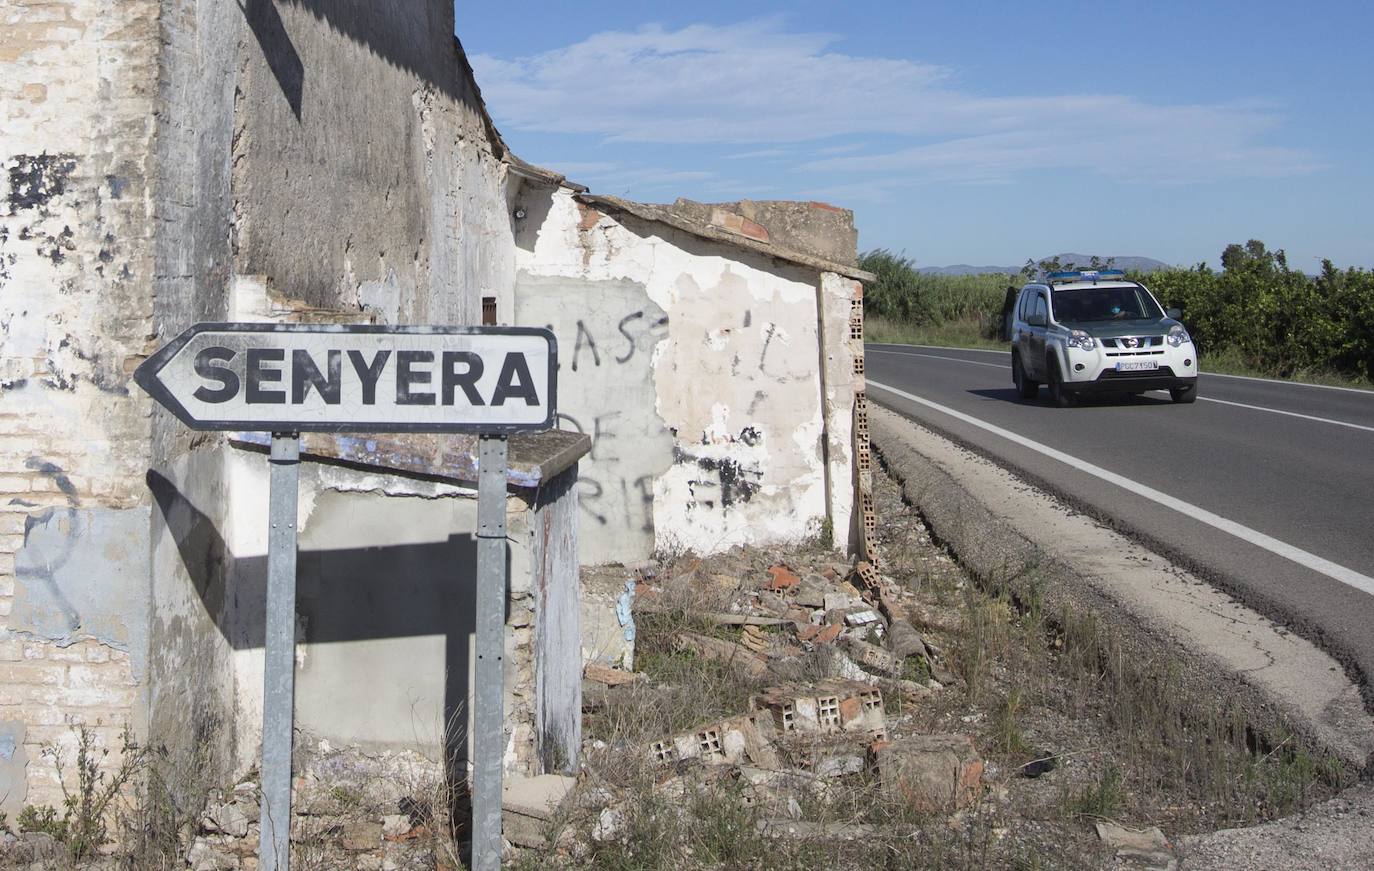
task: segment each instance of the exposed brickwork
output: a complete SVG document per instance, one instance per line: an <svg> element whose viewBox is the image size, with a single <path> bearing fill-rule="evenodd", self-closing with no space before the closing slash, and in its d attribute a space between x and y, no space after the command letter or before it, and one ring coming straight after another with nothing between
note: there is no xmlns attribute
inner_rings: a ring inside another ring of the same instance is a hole
<svg viewBox="0 0 1374 871"><path fill-rule="evenodd" d="M28 527L54 512L135 508L144 499L148 449L147 404L127 391L128 376L146 351L152 310L148 165L155 119L158 3L150 0L110 3L93 0L16 1L0 29L0 125L6 131L0 151L0 619L0 720L22 723L27 794L3 798L6 810L23 803L60 803L56 770L43 754L44 746L74 747L77 725L90 726L115 763L121 731L133 718L135 689L130 655L80 631L61 645L14 621L16 595L25 595L25 579L15 575Z"/></svg>
<svg viewBox="0 0 1374 871"><path fill-rule="evenodd" d="M869 435L868 406L865 389L863 288L861 283L855 282L849 324L850 351L854 356L853 446L855 461L856 489L856 506L862 520L859 556L875 566L880 562L875 537L877 523L873 505L872 456Z"/></svg>
<svg viewBox="0 0 1374 871"><path fill-rule="evenodd" d="M61 774L70 790L75 782L74 760L79 728L89 728L98 747L111 750L106 765L117 765L136 690L129 655L92 640L61 647L49 641L23 640L11 637L0 642L0 721L24 722L28 790L23 803L60 806L63 796L58 767L45 751L57 750L64 760Z"/></svg>

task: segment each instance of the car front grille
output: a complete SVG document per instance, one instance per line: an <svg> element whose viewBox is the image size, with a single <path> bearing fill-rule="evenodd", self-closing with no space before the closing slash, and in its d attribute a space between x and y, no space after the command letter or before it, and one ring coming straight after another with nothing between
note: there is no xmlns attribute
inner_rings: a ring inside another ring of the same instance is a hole
<svg viewBox="0 0 1374 871"><path fill-rule="evenodd" d="M1132 337L1139 340L1139 348L1156 347L1162 346L1164 340L1164 336L1144 336L1140 337ZM1105 338L1101 340L1104 347L1117 348L1115 347L1127 348L1124 342L1127 337L1119 338Z"/></svg>

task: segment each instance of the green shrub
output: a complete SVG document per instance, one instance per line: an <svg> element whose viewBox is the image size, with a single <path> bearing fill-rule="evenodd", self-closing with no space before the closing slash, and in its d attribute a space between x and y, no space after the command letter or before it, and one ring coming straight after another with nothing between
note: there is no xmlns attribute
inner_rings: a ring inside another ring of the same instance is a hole
<svg viewBox="0 0 1374 871"><path fill-rule="evenodd" d="M1289 266L1284 250L1269 250L1262 241L1252 240L1243 245L1229 244L1222 254L1220 272L1205 265L1130 276L1145 283L1165 307L1177 307L1196 342L1205 372L1210 361L1225 361L1230 367L1277 377L1333 376L1367 382L1374 381L1374 271L1357 268L1339 269L1326 259L1319 274L1312 277ZM1006 286L1023 282L1033 273L1071 264L1029 263L1021 276L1000 275L943 276L918 273L912 260L882 248L860 256L859 265L878 277L866 290L865 311L880 323L891 321L926 327L958 322L977 324L981 336L993 335L1001 315Z"/></svg>

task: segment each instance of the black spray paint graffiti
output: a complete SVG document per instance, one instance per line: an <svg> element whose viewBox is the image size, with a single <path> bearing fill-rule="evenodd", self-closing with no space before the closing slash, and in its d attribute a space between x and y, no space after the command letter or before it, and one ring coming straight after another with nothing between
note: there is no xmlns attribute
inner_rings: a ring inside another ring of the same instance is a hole
<svg viewBox="0 0 1374 871"><path fill-rule="evenodd" d="M763 475L761 470L732 458L695 457L677 447L674 452L675 460L679 463L694 464L707 475L689 479L688 484L695 504L710 510L715 509L718 500L722 512L727 512L741 503L748 503L760 490Z"/></svg>
<svg viewBox="0 0 1374 871"><path fill-rule="evenodd" d="M642 344L651 347L668 334L668 318L665 314L652 321L645 311L639 310L622 317L616 327L618 335L602 342L602 346L607 348L607 361L613 361L619 365L627 364L633 359ZM580 319L576 323L576 331L570 367L573 372L579 371L584 351L589 353L593 366L600 367L603 363L601 350L592 331L584 321ZM617 353L611 354L612 344Z"/></svg>
<svg viewBox="0 0 1374 871"><path fill-rule="evenodd" d="M632 480L619 476L612 481L601 481L598 475L584 473L578 477L580 508L602 527L611 525L613 519L608 514L607 500L618 494L624 507L623 525L626 530L638 528L641 532L652 533L654 528L652 513L654 476L642 474ZM614 443L619 438L614 422L622 415L618 411L593 417L590 432L592 436L592 449L588 456L589 461L613 463L620 461ZM558 418L563 428L587 434L589 429L571 414L559 413Z"/></svg>

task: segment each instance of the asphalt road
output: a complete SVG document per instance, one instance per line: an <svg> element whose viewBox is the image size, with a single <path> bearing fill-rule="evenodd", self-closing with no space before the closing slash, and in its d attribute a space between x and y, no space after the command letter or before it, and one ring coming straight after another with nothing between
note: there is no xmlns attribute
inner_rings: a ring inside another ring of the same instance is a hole
<svg viewBox="0 0 1374 871"><path fill-rule="evenodd" d="M866 362L869 398L973 449L1176 560L1266 614L1310 638L1344 662L1364 688L1367 702L1374 696L1374 393L1205 374L1205 360L1196 404L1175 406L1163 391L1138 397L1096 397L1068 410L1050 407L1044 388L1038 401L1019 401L1012 385L1009 354L922 346L867 345Z"/></svg>

